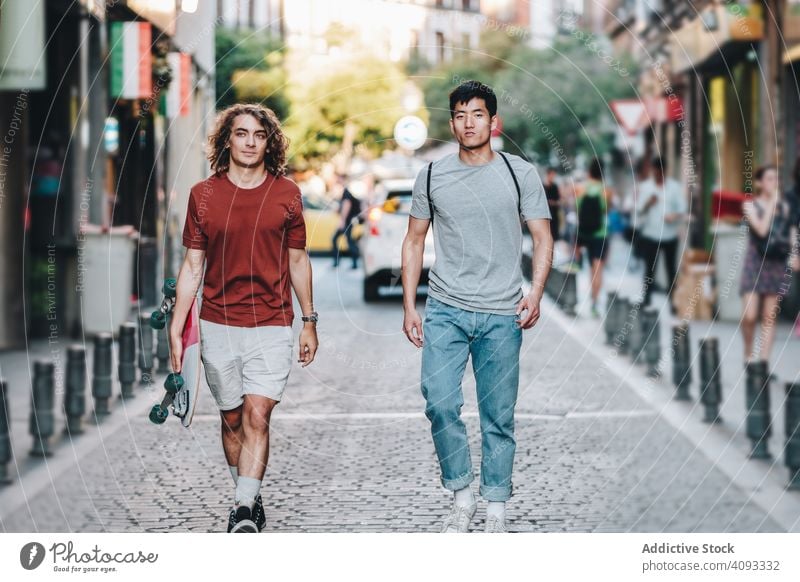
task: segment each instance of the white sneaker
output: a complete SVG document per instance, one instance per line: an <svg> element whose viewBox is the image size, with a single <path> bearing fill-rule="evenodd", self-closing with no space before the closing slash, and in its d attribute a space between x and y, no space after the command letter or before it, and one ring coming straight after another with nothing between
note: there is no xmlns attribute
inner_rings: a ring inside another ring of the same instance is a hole
<svg viewBox="0 0 800 582"><path fill-rule="evenodd" d="M493 515L487 515L485 527L485 533L507 533L507 531L504 520Z"/></svg>
<svg viewBox="0 0 800 582"><path fill-rule="evenodd" d="M467 533L469 530L469 525L476 512L477 504L475 503L467 507L463 507L454 503L450 513L444 521L441 529L441 533Z"/></svg>

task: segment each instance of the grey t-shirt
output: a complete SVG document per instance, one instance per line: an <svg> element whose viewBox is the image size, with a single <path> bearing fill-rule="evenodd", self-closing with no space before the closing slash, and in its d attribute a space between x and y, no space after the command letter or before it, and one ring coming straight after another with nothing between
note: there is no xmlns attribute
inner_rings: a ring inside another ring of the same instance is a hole
<svg viewBox="0 0 800 582"><path fill-rule="evenodd" d="M462 162L455 153L433 163L431 186L431 197L435 213L433 227L436 259L429 275L429 295L442 302L465 310L501 314L514 314L516 305L522 297L522 273L521 269L522 237L519 208L523 219L551 219L543 186L535 167L518 156L505 154L514 170L521 189L521 206L511 173L500 155L496 151L494 159L486 165L471 166ZM430 219L430 210L426 186L428 165L419 174L414 185L411 214L415 218Z"/></svg>

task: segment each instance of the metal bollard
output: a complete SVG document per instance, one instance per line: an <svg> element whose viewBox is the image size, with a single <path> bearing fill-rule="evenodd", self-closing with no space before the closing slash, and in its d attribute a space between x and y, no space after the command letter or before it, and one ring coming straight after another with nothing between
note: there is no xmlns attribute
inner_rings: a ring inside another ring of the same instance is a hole
<svg viewBox="0 0 800 582"><path fill-rule="evenodd" d="M141 386L148 386L152 384L153 365L154 353L153 330L150 324L150 316L143 314L139 316L138 328L139 326L138 357L139 355L140 383Z"/></svg>
<svg viewBox="0 0 800 582"><path fill-rule="evenodd" d="M4 379L0 379L0 485L6 485L12 483L8 475L7 464L12 459L12 454L10 438L9 434L10 418L8 411L6 396L7 388L7 383Z"/></svg>
<svg viewBox="0 0 800 582"><path fill-rule="evenodd" d="M673 361L673 383L676 388L675 400L691 400L689 389L692 380L690 346L689 330L688 325L677 325L672 327L672 343L674 356Z"/></svg>
<svg viewBox="0 0 800 582"><path fill-rule="evenodd" d="M606 315L604 323L604 330L606 335L605 344L608 345L612 345L615 333L618 328L618 305L616 300L617 296L616 292L608 292L607 294Z"/></svg>
<svg viewBox="0 0 800 582"><path fill-rule="evenodd" d="M717 338L707 338L700 341L701 376L700 399L704 406L704 417L703 422L716 423L723 421L719 416L719 406L721 402L721 386L719 364L718 342Z"/></svg>
<svg viewBox="0 0 800 582"><path fill-rule="evenodd" d="M86 411L86 404L85 400L86 388L86 355L85 348L81 345L74 345L67 348L67 369L66 390L64 402L64 406L67 422L64 433L70 435L78 435L83 433L82 418Z"/></svg>
<svg viewBox="0 0 800 582"><path fill-rule="evenodd" d="M793 490L800 490L800 382L786 383L785 429L786 440L785 457L785 465L789 468L790 474L788 489Z"/></svg>
<svg viewBox="0 0 800 582"><path fill-rule="evenodd" d="M99 333L94 340L94 354L92 388L92 395L95 401L95 415L99 418L110 415L109 401L112 395L112 347L113 339L111 333Z"/></svg>
<svg viewBox="0 0 800 582"><path fill-rule="evenodd" d="M168 337L168 328L166 325L165 327L156 331L157 344L156 345L156 357L158 362L157 373L160 374L167 374L171 372L170 363L170 355Z"/></svg>
<svg viewBox="0 0 800 582"><path fill-rule="evenodd" d="M131 322L126 322L121 325L119 330L118 351L118 375L121 388L121 398L126 399L135 397L133 386L136 380L136 324Z"/></svg>
<svg viewBox="0 0 800 582"><path fill-rule="evenodd" d="M648 366L647 373L648 377L657 378L661 376L660 363L661 357L660 328L657 309L647 308L642 313L642 326L644 338L644 344L643 348L644 358Z"/></svg>
<svg viewBox="0 0 800 582"><path fill-rule="evenodd" d="M49 439L55 432L54 397L54 363L47 361L39 360L34 362L34 370L32 390L31 411L29 422L29 431L33 439L33 447L29 455L37 457L48 457L52 454L49 447Z"/></svg>
<svg viewBox="0 0 800 582"><path fill-rule="evenodd" d="M616 332L614 338L614 344L617 348L619 354L624 355L629 354L629 331L627 327L628 322L627 317L631 307L630 300L626 298L617 296L618 307L617 308L618 316Z"/></svg>
<svg viewBox="0 0 800 582"><path fill-rule="evenodd" d="M564 280L563 288L561 292L561 300L562 308L565 314L572 316L576 315L577 295L577 285L575 273L570 271L564 273Z"/></svg>
<svg viewBox="0 0 800 582"><path fill-rule="evenodd" d="M761 459L771 459L767 446L771 432L770 401L769 394L770 382L766 360L746 363L746 397L747 417L746 424L748 437L751 441L751 449L750 458Z"/></svg>
<svg viewBox="0 0 800 582"><path fill-rule="evenodd" d="M645 342L645 334L644 323L641 310L641 306L638 302L631 305L626 315L626 323L629 324L628 345L629 354L634 364L643 362L643 353Z"/></svg>

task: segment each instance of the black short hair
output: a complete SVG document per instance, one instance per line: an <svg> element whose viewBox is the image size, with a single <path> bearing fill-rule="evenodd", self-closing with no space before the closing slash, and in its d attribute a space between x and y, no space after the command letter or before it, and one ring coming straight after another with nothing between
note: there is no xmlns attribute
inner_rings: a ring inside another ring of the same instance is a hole
<svg viewBox="0 0 800 582"><path fill-rule="evenodd" d="M547 170L547 173L553 172L557 174L558 174L559 171L557 167L553 166L548 166L546 172Z"/></svg>
<svg viewBox="0 0 800 582"><path fill-rule="evenodd" d="M449 100L451 119L455 114L455 106L459 104L465 104L474 98L478 98L483 99L490 116L495 116L497 111L497 98L492 88L476 80L469 80L462 83L450 93Z"/></svg>
<svg viewBox="0 0 800 582"><path fill-rule="evenodd" d="M589 165L588 174L590 178L598 180L602 180L602 163L599 158L594 158Z"/></svg>
<svg viewBox="0 0 800 582"><path fill-rule="evenodd" d="M654 157L651 162L651 168L654 170L660 170L662 174L666 175L667 171L667 164L664 158L658 157Z"/></svg>

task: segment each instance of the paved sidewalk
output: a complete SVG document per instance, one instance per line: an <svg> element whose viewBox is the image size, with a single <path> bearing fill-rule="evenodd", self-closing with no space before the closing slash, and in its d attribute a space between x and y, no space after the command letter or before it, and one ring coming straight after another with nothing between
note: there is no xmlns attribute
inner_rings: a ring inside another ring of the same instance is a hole
<svg viewBox="0 0 800 582"><path fill-rule="evenodd" d="M683 426L691 426L693 431L711 432L725 443L725 450L745 459L752 447L746 433L746 380L743 361L743 345L738 323L715 321L689 321L689 333L692 363L691 403L669 402L674 393L672 382L672 327L682 322L671 314L666 295L657 291L653 296L653 307L659 310L662 379L654 380L645 377L643 364L633 365L631 356L617 356L616 363L621 373L632 378L644 388L658 388L662 404L670 409ZM771 369L779 378L770 385L772 433L767 446L774 458L770 461L748 461L751 469L769 479L773 485L781 487L788 482L788 469L784 466L785 383L800 381L800 339L794 336L793 324L781 321L778 326L771 361ZM719 411L724 423L711 427L702 423L703 407L699 400L700 373L699 342L706 337L718 337L723 401ZM614 238L611 243L609 259L605 270L600 312L605 314L607 293L613 291L634 300L640 296L642 285L642 271L631 267L630 246L621 238ZM589 294L591 278L585 265L577 277L578 296L577 315L573 318L564 317L564 323L583 343L596 349L598 354L611 354L611 348L604 345L605 336L603 320L591 318ZM800 492L794 492L795 497L800 498Z"/></svg>
<svg viewBox="0 0 800 582"><path fill-rule="evenodd" d="M151 384L147 386L139 384L140 372L137 359L137 381L134 385L134 398L125 401L120 398L121 390L118 378L118 345L115 340L112 350L112 397L109 403L111 414L99 421L94 414L94 401L92 397L93 345L91 339L85 342L66 340L51 342L45 339L32 341L26 350L19 350L0 352L0 376L7 381L7 401L13 458L7 465L9 476L15 483L29 473L39 471L43 460L29 456L34 441L29 430L34 362L39 359L54 362L54 398L55 432L50 439L52 455L49 461L51 465L59 466L63 457L72 457L76 449L91 446L96 441L97 433L115 430L127 422L128 417L147 415L154 401L163 394L163 382L165 375L154 373ZM64 406L67 358L67 348L71 345L83 345L86 350L86 386L85 399L86 413L83 418L84 434L71 437L65 434L66 420Z"/></svg>
<svg viewBox="0 0 800 582"><path fill-rule="evenodd" d="M800 500L769 487L760 490L774 497L772 508L760 500L747 475L719 467L729 457L711 454L674 425L667 411L621 372L615 363L582 335L554 307L547 305L539 325L525 335L521 365L514 495L508 507L511 531L722 532L788 531L800 529ZM323 344L316 362L305 370L295 367L284 399L273 416L270 464L264 490L269 531L382 531L435 532L448 509L449 495L439 485L436 461L419 386L420 353L399 332L403 309L396 299L368 305L361 303L359 273L330 270L316 263L314 283L318 309L325 316L319 327ZM145 415L128 415L126 427L100 436L94 449L80 453L53 478L39 474L45 485L29 496L26 487L0 492L0 525L3 531L223 531L234 488L219 444L219 418L209 395L204 391L192 429L186 431L172 418L161 427L149 424ZM464 383L464 417L469 431L476 474L480 459L474 379L469 368ZM481 531L486 507L482 502L472 530Z"/></svg>

